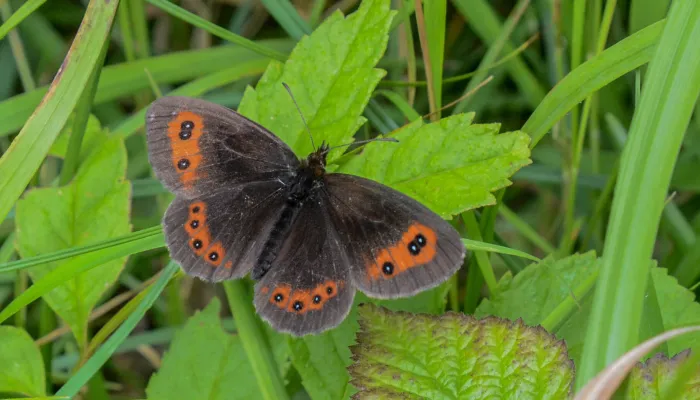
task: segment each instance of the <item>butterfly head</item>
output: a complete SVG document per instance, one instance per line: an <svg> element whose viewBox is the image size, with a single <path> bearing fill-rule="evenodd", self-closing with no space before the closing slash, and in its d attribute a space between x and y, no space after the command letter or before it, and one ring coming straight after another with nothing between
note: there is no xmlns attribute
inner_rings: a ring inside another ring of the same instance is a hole
<svg viewBox="0 0 700 400"><path fill-rule="evenodd" d="M327 156L329 151L329 147L324 141L320 147L309 155L305 161L305 167L309 169L315 179L319 179L323 177L325 173L326 161Z"/></svg>

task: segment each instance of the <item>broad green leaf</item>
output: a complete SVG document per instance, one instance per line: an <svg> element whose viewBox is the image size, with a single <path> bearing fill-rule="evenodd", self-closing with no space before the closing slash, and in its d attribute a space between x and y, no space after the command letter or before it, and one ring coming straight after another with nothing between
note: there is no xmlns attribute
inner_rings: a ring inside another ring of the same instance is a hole
<svg viewBox="0 0 700 400"><path fill-rule="evenodd" d="M360 155L354 157L340 167L339 172L363 176L383 183L411 196L444 217L448 217L466 210L496 203L491 192L509 185L508 178L521 168L530 163L529 136L519 131L498 134L500 124L472 124L474 113L453 115L431 124L424 124L420 119L404 127L391 137L398 139L399 143L374 142L368 144Z"/></svg>
<svg viewBox="0 0 700 400"><path fill-rule="evenodd" d="M355 390L350 384L350 377L346 368L351 364L351 353L349 348L354 342L355 333L358 328L356 306L352 307L350 313L342 323L336 328L318 335L309 335L299 338L289 337L289 347L292 357L292 362L302 379L303 386L313 399L327 399L331 400L348 398ZM358 303L357 297L354 304Z"/></svg>
<svg viewBox="0 0 700 400"><path fill-rule="evenodd" d="M514 320L521 318L529 325L539 325L565 298L569 297L576 286L598 271L599 260L593 251L580 255L575 255L559 260L548 258L539 263L530 265L514 277L508 273L504 275L499 283L499 290L493 298L483 300L474 314L477 318L491 315ZM680 327L700 324L700 304L694 301L694 294L682 286L662 268L653 267L651 271L662 317L664 331ZM566 341L569 354L574 361L578 363L583 347L585 329L580 329L587 325L593 297L588 296L584 299L577 299L580 306L555 333L560 338ZM667 344L670 354L676 354L687 348L700 352L700 334L687 334L670 340ZM652 316L643 315L642 325L647 325ZM663 332L650 332L655 335Z"/></svg>
<svg viewBox="0 0 700 400"><path fill-rule="evenodd" d="M284 65L276 62L271 63L255 89L247 88L238 111L263 125L289 144L296 153L304 156L310 153L313 149L300 115L282 84L283 82L289 85L318 147L323 140L332 145L344 144L352 141L353 134L366 121L361 115L378 81L384 76L385 72L374 67L384 53L388 39L388 32L394 13L389 9L389 0L367 0L362 2L358 10L345 19L340 12L336 12L324 21L311 35L300 40ZM330 156L341 154L345 149L339 149Z"/></svg>
<svg viewBox="0 0 700 400"><path fill-rule="evenodd" d="M12 326L0 326L0 370L0 392L22 394L26 396L45 396L45 375L42 357L38 347L26 331Z"/></svg>
<svg viewBox="0 0 700 400"><path fill-rule="evenodd" d="M261 397L253 371L248 361L244 350L237 335L226 332L223 328L219 317L220 303L215 297L207 307L190 318L185 325L174 337L169 349L164 356L162 366L158 372L154 374L149 382L146 392L149 400L168 399L253 399ZM283 337L270 331L270 342L279 365L286 370L287 347Z"/></svg>
<svg viewBox="0 0 700 400"><path fill-rule="evenodd" d="M102 134L99 121L95 116L90 115L87 123L81 145L81 160L84 160L90 153L93 149L101 145L107 138L106 136ZM70 137L73 127L73 116L71 116L62 131L54 142L49 152L49 155L64 158L67 150Z"/></svg>
<svg viewBox="0 0 700 400"><path fill-rule="evenodd" d="M652 275L662 317L665 331L686 326L700 325L700 305L695 299L695 294L686 288L680 285L674 277L668 275L668 271L663 268L651 268ZM667 342L669 355L673 355L689 348L696 352L700 350L700 334L696 333L690 333L673 338ZM662 332L654 332L654 334L659 334ZM645 315L642 320L646 319Z"/></svg>
<svg viewBox="0 0 700 400"><path fill-rule="evenodd" d="M350 368L353 383L360 391L361 398L427 398L431 399L484 398L563 399L570 393L574 374L573 362L569 359L564 343L542 329L527 326L521 321L513 322L496 318L478 320L464 314L450 313L439 316L390 311L368 304L359 309L361 329L357 337L357 345L352 347L354 363Z"/></svg>
<svg viewBox="0 0 700 400"><path fill-rule="evenodd" d="M130 186L124 179L126 168L126 151L122 140L112 139L93 151L82 164L72 182L64 187L33 190L18 202L16 219L19 251L23 259L120 236L129 232ZM104 292L116 279L124 265L125 257L109 262L100 267L70 279L44 296L45 300L71 328L79 343L85 344L86 338L87 318L90 311ZM70 259L29 269L30 277L36 282L56 268L71 261Z"/></svg>
<svg viewBox="0 0 700 400"><path fill-rule="evenodd" d="M356 293L355 305L344 321L336 328L319 335L312 335L301 338L290 338L289 343L293 364L302 378L305 389L315 399L331 399L346 398L357 390L350 383L350 376L346 368L352 363L349 347L355 343L355 335L359 327L357 320L357 304L370 302L381 305L393 310L437 314L444 311L449 282L420 293L412 297L390 300L379 300L369 298L360 292Z"/></svg>
<svg viewBox="0 0 700 400"><path fill-rule="evenodd" d="M540 263L530 265L514 277L510 272L506 273L499 282L499 289L491 298L487 298L482 301L475 312L475 317L480 318L492 315L513 320L520 318L527 324L536 325L542 322L554 308L560 304L564 298L570 296L574 287L586 277L595 272L598 267L598 263L595 252L591 251L582 255L575 255L559 260L549 256Z"/></svg>
<svg viewBox="0 0 700 400"><path fill-rule="evenodd" d="M678 354L671 358L658 354L648 360L644 363L638 363L632 370L629 376L626 398L630 400L659 400L663 399L663 390L674 381L679 368L688 357L688 352L683 352ZM696 373L684 386L683 391L683 395L679 399L685 400L696 399L700 398L700 373Z"/></svg>

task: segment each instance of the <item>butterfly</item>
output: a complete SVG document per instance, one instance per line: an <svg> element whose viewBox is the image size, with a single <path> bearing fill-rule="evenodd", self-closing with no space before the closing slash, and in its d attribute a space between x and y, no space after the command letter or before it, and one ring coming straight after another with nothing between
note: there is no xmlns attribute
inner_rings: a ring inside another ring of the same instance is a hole
<svg viewBox="0 0 700 400"><path fill-rule="evenodd" d="M198 99L183 97L161 97L148 108L146 118L149 158L156 175L175 196L163 218L164 233L171 257L188 274L209 282L240 278L248 274L255 280L254 303L257 313L275 329L299 336L321 332L341 324L351 308L357 289L374 298L385 299L410 296L443 283L461 267L466 251L458 232L447 222L417 201L389 187L368 179L340 173L326 173L326 160L330 147L324 143L304 159L299 159L283 141L262 126L225 107Z"/></svg>

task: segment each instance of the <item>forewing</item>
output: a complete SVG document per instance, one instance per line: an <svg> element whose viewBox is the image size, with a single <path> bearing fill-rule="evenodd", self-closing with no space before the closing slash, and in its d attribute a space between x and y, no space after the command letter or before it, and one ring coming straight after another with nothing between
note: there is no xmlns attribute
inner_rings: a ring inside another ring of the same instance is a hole
<svg viewBox="0 0 700 400"><path fill-rule="evenodd" d="M290 231L270 269L255 286L255 306L259 315L277 330L298 335L318 333L336 326L345 318L349 311L354 297L355 289L349 281L348 265L341 249L342 244L329 219L322 199L314 196L305 202L293 224Z"/></svg>
<svg viewBox="0 0 700 400"><path fill-rule="evenodd" d="M267 238L284 209L286 196L283 185L276 181L268 181L243 184L192 198L177 196L167 210L163 219L166 240L172 259L178 262L186 273L212 282L241 277L250 271L258 258Z"/></svg>
<svg viewBox="0 0 700 400"><path fill-rule="evenodd" d="M290 148L273 134L261 126L230 109L202 100L185 97L163 97L153 102L147 112L147 130L149 158L156 174L168 189L178 194L191 197L219 190L222 185L231 186L252 182L284 178L291 175L298 166L298 160Z"/></svg>
<svg viewBox="0 0 700 400"><path fill-rule="evenodd" d="M356 287L371 297L382 298L392 298L410 296L444 282L458 270L462 264L466 250L457 231L447 222L415 200L386 186L370 180L345 174L328 174L326 178L325 193L329 200L330 216L345 246L345 251L350 264L351 280Z"/></svg>

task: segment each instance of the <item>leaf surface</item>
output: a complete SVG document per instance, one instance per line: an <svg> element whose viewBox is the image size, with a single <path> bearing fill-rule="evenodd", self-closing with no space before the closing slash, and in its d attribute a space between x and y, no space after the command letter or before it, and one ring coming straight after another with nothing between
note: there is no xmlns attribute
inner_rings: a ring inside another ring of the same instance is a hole
<svg viewBox="0 0 700 400"><path fill-rule="evenodd" d="M574 375L573 363L568 357L564 343L542 329L527 326L520 321L513 322L493 317L479 320L467 315L452 312L440 316L394 312L371 305L361 306L359 313L361 329L357 337L357 345L352 347L354 363L350 368L353 384L359 389L358 398L389 398L393 397L443 399L476 398L561 399L569 395Z"/></svg>
<svg viewBox="0 0 700 400"><path fill-rule="evenodd" d="M335 145L350 143L357 129L366 121L361 115L377 83L385 75L385 71L374 68L386 49L390 24L395 12L391 11L389 0L367 0L362 2L358 10L346 18L339 12L335 12L320 25L311 35L300 40L285 63L272 62L255 88L246 90L238 111L266 127L289 145L300 156L307 156L313 149L300 115L282 84L284 82L290 87L318 147L322 141ZM344 148L331 152L330 161L336 155L342 154Z"/></svg>
<svg viewBox="0 0 700 400"><path fill-rule="evenodd" d="M688 352L682 352L671 358L658 354L643 363L637 363L630 373L627 388L627 399L632 400L662 400L665 388L673 382L677 375L678 370L688 358ZM700 372L693 375L689 381L683 386L682 395L678 400L687 400L700 398Z"/></svg>
<svg viewBox="0 0 700 400"><path fill-rule="evenodd" d="M84 245L120 236L130 232L129 216L130 210L130 183L124 180L127 160L125 147L121 140L111 139L92 151L83 162L71 183L60 188L43 188L30 191L17 205L17 240L19 252L23 258L31 257ZM101 296L117 278L123 267L125 258L119 258L66 281L44 296L48 304L71 328L79 343L86 343L87 317ZM68 259L31 268L29 273L33 281L37 281L56 268L72 261ZM103 132L96 136L106 136Z"/></svg>
<svg viewBox="0 0 700 400"><path fill-rule="evenodd" d="M262 398L255 376L239 337L224 330L219 317L220 301L215 297L207 307L190 317L182 329L176 333L169 349L165 354L160 370L154 374L149 382L146 392L149 400L190 399L229 400ZM274 355L281 369L287 369L287 346L282 336L273 332L268 332Z"/></svg>
<svg viewBox="0 0 700 400"><path fill-rule="evenodd" d="M28 396L36 397L45 395L45 374L41 354L38 347L26 331L12 326L0 326L0 392L13 393L18 393Z"/></svg>
<svg viewBox="0 0 700 400"><path fill-rule="evenodd" d="M496 203L491 192L510 185L509 177L522 167L530 163L529 136L519 131L499 134L500 124L472 124L474 113L454 115L431 124L424 124L420 119L402 128L392 135L400 143L374 142L367 144L360 155L353 157L339 168L338 172L362 176L383 183L412 197L447 219L455 214L471 209Z"/></svg>

